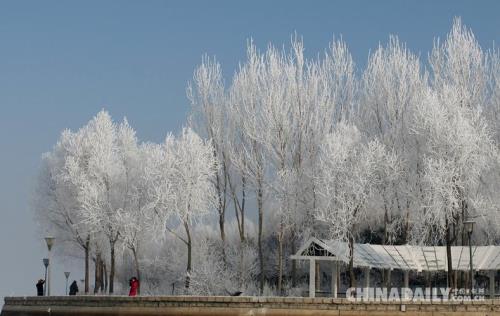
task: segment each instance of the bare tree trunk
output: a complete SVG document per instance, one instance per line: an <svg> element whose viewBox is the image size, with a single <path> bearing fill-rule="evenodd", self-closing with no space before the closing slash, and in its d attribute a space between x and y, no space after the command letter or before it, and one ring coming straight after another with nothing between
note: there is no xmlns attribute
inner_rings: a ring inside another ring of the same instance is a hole
<svg viewBox="0 0 500 316"><path fill-rule="evenodd" d="M244 283L243 273L244 271L244 267L243 263L244 255L243 250L244 252L244 243L242 242L240 242L239 262L239 284L238 284L240 288L243 287Z"/></svg>
<svg viewBox="0 0 500 316"><path fill-rule="evenodd" d="M384 224L383 228L384 230L383 234L382 243L384 245L386 245L388 241L388 226L389 220L387 204L384 197ZM385 284L387 281L388 276L385 272L385 270L382 270L382 280Z"/></svg>
<svg viewBox="0 0 500 316"><path fill-rule="evenodd" d="M296 260L292 260L291 273L292 282L292 286L295 287L297 283L297 273ZM291 239L291 251L294 256L296 251L295 235L294 230L292 230Z"/></svg>
<svg viewBox="0 0 500 316"><path fill-rule="evenodd" d="M102 256L100 256L99 261L99 279L100 289L99 289L101 293L105 293L105 271L105 264L103 259Z"/></svg>
<svg viewBox="0 0 500 316"><path fill-rule="evenodd" d="M410 214L409 203L407 203L407 209L405 223L405 242L408 243L409 241L409 229L410 231L409 225L410 221L409 218Z"/></svg>
<svg viewBox="0 0 500 316"><path fill-rule="evenodd" d="M208 132L212 140L213 150L213 156L217 162L222 162L222 176L217 170L216 175L216 181L215 186L217 191L218 203L217 209L219 216L219 223L220 233L222 244L222 250L223 260L226 264L226 256L225 243L226 239L225 234L225 217L227 193L227 172L224 153L219 160L219 155L217 151L218 146L215 142L214 132L209 128Z"/></svg>
<svg viewBox="0 0 500 316"><path fill-rule="evenodd" d="M85 248L84 246L85 252L85 294L88 294L89 292L89 256L90 248L90 235L88 235L85 242Z"/></svg>
<svg viewBox="0 0 500 316"><path fill-rule="evenodd" d="M219 212L219 225L221 238L222 246L222 258L224 263L226 263L227 258L226 257L226 251L225 228L225 212Z"/></svg>
<svg viewBox="0 0 500 316"><path fill-rule="evenodd" d="M192 269L192 244L189 226L187 222L185 220L184 225L187 237L187 243L186 243L188 250L188 257L186 274L185 287L187 289L189 288L190 284L190 277Z"/></svg>
<svg viewBox="0 0 500 316"><path fill-rule="evenodd" d="M229 174L227 180L230 189L233 201L235 213L240 240L240 250L239 257L240 261L239 266L239 282L240 287L243 286L243 260L244 254L243 254L245 243L245 198L246 200L245 185L246 181L244 176L241 177L242 185L242 192L241 205L237 196L235 188L232 184L230 175Z"/></svg>
<svg viewBox="0 0 500 316"><path fill-rule="evenodd" d="M445 226L446 232L445 236L446 240L446 244L447 264L447 269L448 283L449 281L448 287L453 289L454 287L455 289L455 283L453 269L452 263L451 244L453 242L451 239L450 232L450 228L449 223L447 218L445 221L446 228Z"/></svg>
<svg viewBox="0 0 500 316"><path fill-rule="evenodd" d="M105 273L105 263L101 256L100 267L99 265L100 273L100 291L101 293L105 293L107 289L107 283L106 278L107 280L107 276Z"/></svg>
<svg viewBox="0 0 500 316"><path fill-rule="evenodd" d="M264 270L264 265L263 248L262 244L263 226L263 203L262 198L263 200L262 185L260 178L258 184L257 200L258 208L258 247L259 257L260 275L259 284L260 294L264 293L263 292L264 286L264 277L265 279Z"/></svg>
<svg viewBox="0 0 500 316"><path fill-rule="evenodd" d="M224 190L222 187L220 176L217 172L216 181L216 186L218 197L218 205L219 223L220 233L222 244L222 252L224 264L226 261L226 252L225 248L226 246L225 225L225 221L226 199L226 184L224 180Z"/></svg>
<svg viewBox="0 0 500 316"><path fill-rule="evenodd" d="M95 270L94 271L94 289L93 291L94 295L97 294L98 282L98 272L99 274L98 265L98 259L96 254L96 258L92 261L94 261Z"/></svg>
<svg viewBox="0 0 500 316"><path fill-rule="evenodd" d="M95 266L95 271L94 290L94 294L97 294L102 288L102 261L100 252L99 251L96 253Z"/></svg>
<svg viewBox="0 0 500 316"><path fill-rule="evenodd" d="M278 237L278 290L278 295L282 295L282 289L283 269L283 240L284 236L283 229L283 225L280 225L280 231Z"/></svg>
<svg viewBox="0 0 500 316"><path fill-rule="evenodd" d="M110 260L110 264L109 283L109 294L113 294L114 292L114 286L115 266L115 244L116 243L112 242L110 244L110 256L111 256Z"/></svg>
<svg viewBox="0 0 500 316"><path fill-rule="evenodd" d="M354 239L351 235L349 238L349 269L350 287L353 288L356 286L354 271L353 267L354 247Z"/></svg>
<svg viewBox="0 0 500 316"><path fill-rule="evenodd" d="M102 272L104 282L103 283L104 288L103 288L100 290L104 293L107 292L108 288L108 275L106 263L102 259L102 264L103 274Z"/></svg>
<svg viewBox="0 0 500 316"><path fill-rule="evenodd" d="M241 223L240 238L243 243L245 242L245 211L246 193L245 189L246 184L246 180L244 176L242 178L242 201L240 210L241 212Z"/></svg>
<svg viewBox="0 0 500 316"><path fill-rule="evenodd" d="M244 248L246 244L245 229L245 212L246 192L245 190L246 182L245 178L246 177L242 176L242 197L240 209L240 213L241 217L239 227L241 228L239 229L240 235L240 266L241 264L240 273L240 286L243 286L243 270L244 269L243 262L244 254L243 252L245 248ZM236 199L235 202L236 204Z"/></svg>
<svg viewBox="0 0 500 316"><path fill-rule="evenodd" d="M389 220L387 204L386 203L384 198L384 231L382 243L384 245L386 245L388 240L388 226Z"/></svg>
<svg viewBox="0 0 500 316"><path fill-rule="evenodd" d="M242 185L241 194L242 192L241 205L237 195L236 191L232 183L229 175L227 179L231 193L235 212L235 216L237 221L237 226L241 243L243 243L245 239L245 207L246 193L245 189L246 181L244 176L241 177Z"/></svg>

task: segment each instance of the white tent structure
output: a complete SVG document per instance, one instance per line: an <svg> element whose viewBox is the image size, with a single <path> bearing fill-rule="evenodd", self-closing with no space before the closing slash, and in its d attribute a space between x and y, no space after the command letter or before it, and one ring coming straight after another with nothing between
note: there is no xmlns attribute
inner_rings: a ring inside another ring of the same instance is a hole
<svg viewBox="0 0 500 316"><path fill-rule="evenodd" d="M377 245L367 244L354 244L353 264L355 268L365 268L365 287L369 288L369 275L370 269L390 270L400 270L404 272L404 287L407 288L409 284L409 272L438 271L447 271L446 246ZM317 261L332 261L332 296L337 297L339 273L338 262L349 264L348 243L333 240L325 241L313 237L308 240L290 259L295 260L309 260L310 267L309 274L309 296L314 298L317 287L316 280ZM473 271L489 271L490 285L490 295L494 295L494 278L496 271L500 269L500 246L472 246L472 261ZM453 271L470 271L470 262L469 247L453 246L451 250Z"/></svg>

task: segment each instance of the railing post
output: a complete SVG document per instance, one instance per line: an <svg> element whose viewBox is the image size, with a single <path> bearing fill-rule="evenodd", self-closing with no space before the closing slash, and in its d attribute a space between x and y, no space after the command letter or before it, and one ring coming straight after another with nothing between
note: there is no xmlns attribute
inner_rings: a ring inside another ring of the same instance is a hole
<svg viewBox="0 0 500 316"><path fill-rule="evenodd" d="M365 269L365 295L366 299L369 299L370 295L369 291L370 287L370 268L368 267L366 268Z"/></svg>
<svg viewBox="0 0 500 316"><path fill-rule="evenodd" d="M496 271L494 270L490 270L489 273L489 288L490 298L493 299L495 298L495 277Z"/></svg>
<svg viewBox="0 0 500 316"><path fill-rule="evenodd" d="M409 287L409 272L410 271L406 270L404 272L404 299L409 299L409 295L408 291Z"/></svg>
<svg viewBox="0 0 500 316"><path fill-rule="evenodd" d="M315 264L315 259L310 259L309 262L309 297L314 298L315 296L315 288L316 290L315 281L316 280L315 273L316 269Z"/></svg>
<svg viewBox="0 0 500 316"><path fill-rule="evenodd" d="M338 286L338 279L337 275L338 263L337 261L332 261L332 267L331 276L332 280L331 282L332 296L333 298L337 298Z"/></svg>

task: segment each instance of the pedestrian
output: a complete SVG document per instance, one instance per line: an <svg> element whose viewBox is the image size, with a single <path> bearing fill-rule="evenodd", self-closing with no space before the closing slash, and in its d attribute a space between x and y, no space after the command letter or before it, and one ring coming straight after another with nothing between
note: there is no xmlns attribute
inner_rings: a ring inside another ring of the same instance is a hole
<svg viewBox="0 0 500 316"><path fill-rule="evenodd" d="M40 278L36 284L37 291L37 295L39 296L44 296L44 286L45 280L41 279Z"/></svg>
<svg viewBox="0 0 500 316"><path fill-rule="evenodd" d="M135 296L138 294L139 284L140 286L139 281L136 277L132 277L129 281L130 288L129 295L130 296Z"/></svg>
<svg viewBox="0 0 500 316"><path fill-rule="evenodd" d="M74 280L70 286L69 295L76 295L78 292L79 291L76 280Z"/></svg>

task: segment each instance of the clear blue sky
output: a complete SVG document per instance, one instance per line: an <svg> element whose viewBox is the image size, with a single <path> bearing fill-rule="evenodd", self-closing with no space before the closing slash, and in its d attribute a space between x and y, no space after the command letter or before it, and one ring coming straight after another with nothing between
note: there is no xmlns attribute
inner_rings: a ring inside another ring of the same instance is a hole
<svg viewBox="0 0 500 316"><path fill-rule="evenodd" d="M307 56L314 56L324 51L333 35L342 35L348 44L357 64L362 68L366 62L369 50L388 39L389 34L397 34L413 50L426 57L434 37L446 35L455 16L461 16L465 24L471 27L482 45L488 47L500 38L500 1L286 1L79 1L17 1L0 1L0 298L6 295L30 295L35 293L34 283L43 273L41 258L45 256L45 246L37 235L28 201L42 153L51 149L63 128L76 129L105 107L116 120L126 116L136 129L141 140L159 141L170 131L178 131L184 122L189 108L185 93L186 85L203 54L215 55L222 64L228 81L240 60L244 58L246 41L250 36L261 49L271 42L279 46L289 43L291 34L296 32L304 37ZM71 270L76 279L80 279L82 267L59 262L54 265L54 294L64 293L63 270Z"/></svg>

